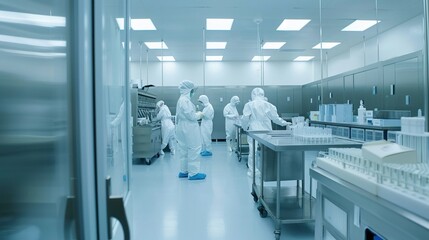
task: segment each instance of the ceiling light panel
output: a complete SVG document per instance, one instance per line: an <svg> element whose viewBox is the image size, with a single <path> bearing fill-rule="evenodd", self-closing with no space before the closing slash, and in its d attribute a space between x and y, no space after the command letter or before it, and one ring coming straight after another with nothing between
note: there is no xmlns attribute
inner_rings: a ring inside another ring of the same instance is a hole
<svg viewBox="0 0 429 240"><path fill-rule="evenodd" d="M226 47L227 42L206 42L206 49L225 49Z"/></svg>
<svg viewBox="0 0 429 240"><path fill-rule="evenodd" d="M171 62L175 61L175 58L172 56L158 56L156 57L160 60L159 61L167 62Z"/></svg>
<svg viewBox="0 0 429 240"><path fill-rule="evenodd" d="M263 49L279 49L283 47L286 43L287 42L265 42L262 48Z"/></svg>
<svg viewBox="0 0 429 240"><path fill-rule="evenodd" d="M336 46L342 43L338 42L322 42L313 47L313 49L331 49Z"/></svg>
<svg viewBox="0 0 429 240"><path fill-rule="evenodd" d="M164 43L166 42L144 42L146 46L150 49L168 49L168 46Z"/></svg>
<svg viewBox="0 0 429 240"><path fill-rule="evenodd" d="M253 61L266 61L272 56L254 56L252 60Z"/></svg>
<svg viewBox="0 0 429 240"><path fill-rule="evenodd" d="M213 18L209 18L207 19L206 20L206 30L231 30L234 19L229 19Z"/></svg>
<svg viewBox="0 0 429 240"><path fill-rule="evenodd" d="M313 56L300 56L296 58L295 57L294 61L309 61L313 59L315 57Z"/></svg>
<svg viewBox="0 0 429 240"><path fill-rule="evenodd" d="M131 19L131 28L134 30L156 30L156 28L153 23L151 19Z"/></svg>
<svg viewBox="0 0 429 240"><path fill-rule="evenodd" d="M206 56L206 61L221 61L223 60L223 56Z"/></svg>
<svg viewBox="0 0 429 240"><path fill-rule="evenodd" d="M277 29L277 31L299 31L312 20L310 19L284 19Z"/></svg>
<svg viewBox="0 0 429 240"><path fill-rule="evenodd" d="M341 30L344 31L364 31L373 26L379 22L381 21L371 20L357 20L355 21L343 29Z"/></svg>

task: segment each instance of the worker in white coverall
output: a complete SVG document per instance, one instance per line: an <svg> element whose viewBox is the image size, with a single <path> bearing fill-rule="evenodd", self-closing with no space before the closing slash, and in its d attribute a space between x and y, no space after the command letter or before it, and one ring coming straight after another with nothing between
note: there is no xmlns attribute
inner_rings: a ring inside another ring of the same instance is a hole
<svg viewBox="0 0 429 240"><path fill-rule="evenodd" d="M179 84L179 88L181 96L178 100L176 110L176 137L178 145L177 148L177 152L180 163L180 171L178 177L181 178L187 178L190 180L201 180L206 178L206 174L200 172L200 166L199 153L201 149L201 138L199 130L198 120L202 118L203 114L200 112L196 112L195 105L191 102L191 98L194 94L196 86L190 80L184 80Z"/></svg>
<svg viewBox="0 0 429 240"><path fill-rule="evenodd" d="M264 90L260 88L256 88L252 90L251 97L253 100L245 104L243 111L242 123L243 129L251 131L254 130L272 130L272 126L271 121L272 121L276 124L283 126L291 124L280 118L277 112L277 108L273 105L264 99ZM252 177L253 171L253 143L252 138L248 137L249 149L250 153L248 159L248 175ZM255 163L256 168L255 173L260 174L258 167L260 163L259 160L259 150L260 149L256 148L256 155L257 157ZM259 145L255 142L257 147Z"/></svg>
<svg viewBox="0 0 429 240"><path fill-rule="evenodd" d="M226 136L227 150L230 151L235 151L237 147L237 142L236 129L234 125L236 123L238 123L239 118L239 114L236 107L239 103L240 101L238 96L233 96L228 104L224 107L223 114L225 118L225 128Z"/></svg>
<svg viewBox="0 0 429 240"><path fill-rule="evenodd" d="M209 101L209 98L205 95L201 95L198 100L204 107L202 111L203 116L202 119L200 129L202 140L202 148L200 154L203 156L212 156L211 137L213 129L214 110L212 106Z"/></svg>
<svg viewBox="0 0 429 240"><path fill-rule="evenodd" d="M161 146L160 154L163 155L164 153L163 149L169 144L170 152L173 156L175 153L175 127L173 122L171 118L171 113L167 105L166 106L163 100L157 102L156 106L158 113L155 119L156 120L160 120L161 122L162 143Z"/></svg>

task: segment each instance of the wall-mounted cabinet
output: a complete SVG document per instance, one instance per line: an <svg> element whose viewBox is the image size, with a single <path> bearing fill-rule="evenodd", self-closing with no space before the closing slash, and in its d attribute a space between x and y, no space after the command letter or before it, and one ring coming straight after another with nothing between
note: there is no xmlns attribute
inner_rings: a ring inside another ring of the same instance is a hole
<svg viewBox="0 0 429 240"><path fill-rule="evenodd" d="M411 110L412 115L416 115L419 108L423 109L423 96L424 92L423 87L422 76L419 57L418 57L396 62L383 67L383 83L384 109L407 110Z"/></svg>
<svg viewBox="0 0 429 240"><path fill-rule="evenodd" d="M413 116L417 116L417 109L424 109L424 92L423 83L422 54L420 51L407 55L374 64L322 80L317 83L312 83L302 86L302 93L303 97L302 102L303 113L307 114L312 110L318 110L319 101L317 100L323 90L323 103L327 104L340 103L349 103L353 104L353 112L356 116L360 100L363 100L366 109L371 110L375 109L382 110L410 110ZM320 90L320 82L324 86Z"/></svg>
<svg viewBox="0 0 429 240"><path fill-rule="evenodd" d="M348 76L344 76L344 103L351 104L353 105L353 109L355 114L357 114L357 112L355 112L356 106L359 106L358 98L358 97L354 95L354 76L352 75L346 75Z"/></svg>
<svg viewBox="0 0 429 240"><path fill-rule="evenodd" d="M376 109L374 108L382 109L383 107L382 95L381 95L380 91L383 87L383 84L381 80L378 75L378 68L374 68L360 72L354 74L354 90L356 101L356 106L354 103L355 112L359 106L360 99L364 101L364 104L367 109Z"/></svg>

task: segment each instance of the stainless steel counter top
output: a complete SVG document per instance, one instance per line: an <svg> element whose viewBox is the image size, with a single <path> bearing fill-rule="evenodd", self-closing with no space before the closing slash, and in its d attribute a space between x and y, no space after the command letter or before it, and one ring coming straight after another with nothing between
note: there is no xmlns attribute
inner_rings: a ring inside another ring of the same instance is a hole
<svg viewBox="0 0 429 240"><path fill-rule="evenodd" d="M327 142L309 142L300 140L293 137L290 131L286 130L275 130L271 131L248 131L248 135L267 147L273 150L278 152L292 150L297 150L301 151L310 150L325 150L331 147L361 147L363 142L333 136L331 141Z"/></svg>

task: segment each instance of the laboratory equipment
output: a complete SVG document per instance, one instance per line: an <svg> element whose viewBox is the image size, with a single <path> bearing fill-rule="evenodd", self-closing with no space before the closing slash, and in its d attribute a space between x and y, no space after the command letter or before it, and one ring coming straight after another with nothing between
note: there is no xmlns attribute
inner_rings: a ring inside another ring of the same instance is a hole
<svg viewBox="0 0 429 240"><path fill-rule="evenodd" d="M358 114L357 123L359 124L363 124L367 123L365 121L365 117L366 109L363 105L363 101L361 99L360 101L360 105L358 109Z"/></svg>
<svg viewBox="0 0 429 240"><path fill-rule="evenodd" d="M332 141L332 129L328 128L312 127L303 126L299 126L299 127L292 128L292 134L297 141L299 141L311 143L327 143Z"/></svg>
<svg viewBox="0 0 429 240"><path fill-rule="evenodd" d="M160 123L151 121L156 117L155 111L156 107L156 96L146 91L136 88L132 88L130 92L131 94L131 111L133 122L133 126L132 130L133 134L133 158L142 159L149 165L151 164L151 159L155 156L159 157L159 151L161 147L161 132Z"/></svg>

